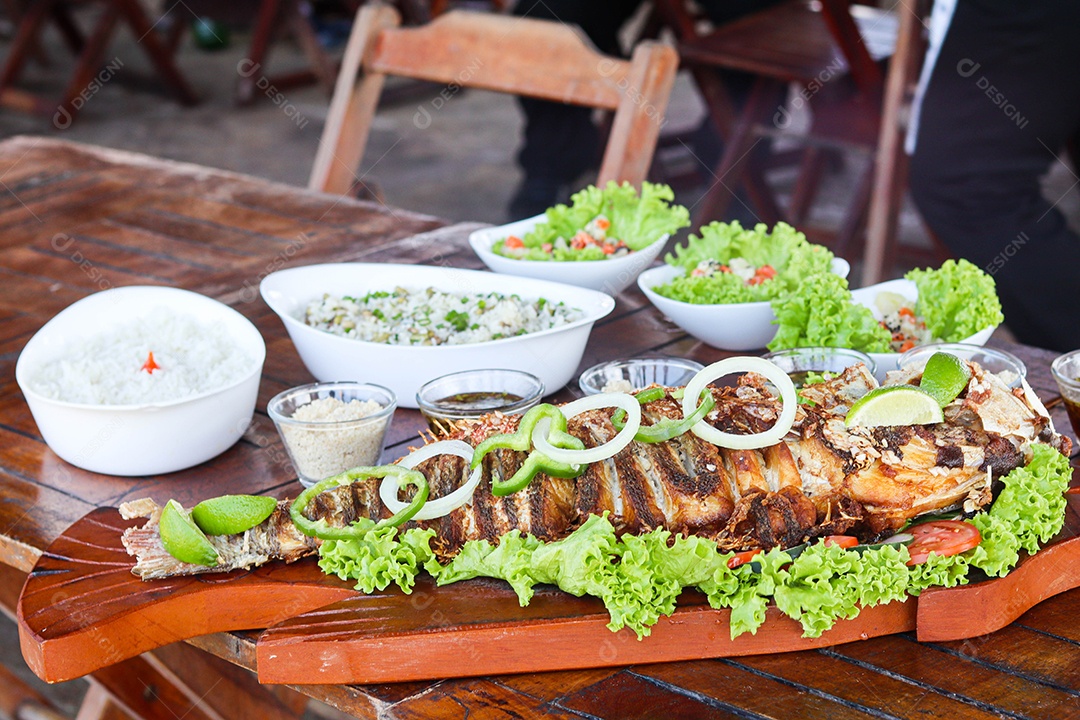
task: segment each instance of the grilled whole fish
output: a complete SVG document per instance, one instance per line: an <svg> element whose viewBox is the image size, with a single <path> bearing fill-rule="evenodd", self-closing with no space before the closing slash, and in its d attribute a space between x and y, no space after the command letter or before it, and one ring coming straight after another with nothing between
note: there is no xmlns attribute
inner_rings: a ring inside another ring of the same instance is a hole
<svg viewBox="0 0 1080 720"><path fill-rule="evenodd" d="M482 479L471 502L438 519L407 524L434 529L433 548L441 558L452 557L469 539L496 541L514 528L547 541L567 536L592 514L606 512L619 533L640 533L662 526L674 532L712 537L723 550L788 547L825 534L854 533L866 541L892 532L919 514L958 506L971 513L991 502L994 481L1024 463L1029 443L1045 442L1068 454L1070 440L1056 434L1043 407L1030 392L1010 390L1000 379L973 364L969 389L945 409L945 422L936 425L865 428L846 428L843 419L851 404L878 384L861 364L826 382L804 388L801 395L813 404L799 406L794 425L781 443L758 450L721 449L689 433L655 445L635 442L610 459L590 465L578 479L562 479L539 475L526 489L504 498L491 495L491 483L515 473L526 454L499 449L484 458ZM157 531L158 506L147 499L120 506L125 517L147 516L146 525L125 531L124 545L139 560L132 571L144 578L252 567L276 558L290 562L316 551L318 542L299 533L288 516L288 503L283 501L267 521L241 535L211 538L222 562L215 568L182 564L163 551ZM736 387L713 388L716 406L705 420L726 432L754 433L772 426L782 407L759 375L747 374ZM391 516L380 500L374 479L320 494L307 508L306 515L344 526L364 516L375 520ZM466 461L454 455L439 455L417 466L428 479L432 499L457 489L469 475ZM588 447L600 446L616 435L609 410L592 410L571 418L568 429ZM458 425L445 439L460 439L475 445L491 434L514 431L518 419L494 414ZM643 405L643 424L682 417L681 404L669 395ZM891 383L918 383L919 373L907 372L890 377Z"/></svg>

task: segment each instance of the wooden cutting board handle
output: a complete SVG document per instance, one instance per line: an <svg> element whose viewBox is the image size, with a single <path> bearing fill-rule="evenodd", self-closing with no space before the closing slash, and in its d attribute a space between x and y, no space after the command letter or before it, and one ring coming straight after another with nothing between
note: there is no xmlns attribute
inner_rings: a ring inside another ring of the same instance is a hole
<svg viewBox="0 0 1080 720"><path fill-rule="evenodd" d="M920 596L918 606L917 637L919 641L938 642L965 639L993 632L1011 623L1037 604L1055 595L1080 586L1080 537L1073 537L1053 543L1033 556L1024 559L1017 568L1004 577L950 589L939 588L927 590Z"/></svg>
<svg viewBox="0 0 1080 720"><path fill-rule="evenodd" d="M146 520L124 521L115 508L101 508L80 519L51 544L30 573L19 600L17 612L22 652L29 666L45 681L58 682L76 678L120 661L179 640L219 631L263 628L280 621L357 594L349 585L322 573L311 557L291 565L276 562L255 570L216 573L145 582L130 573L134 562L120 543L123 530Z"/></svg>

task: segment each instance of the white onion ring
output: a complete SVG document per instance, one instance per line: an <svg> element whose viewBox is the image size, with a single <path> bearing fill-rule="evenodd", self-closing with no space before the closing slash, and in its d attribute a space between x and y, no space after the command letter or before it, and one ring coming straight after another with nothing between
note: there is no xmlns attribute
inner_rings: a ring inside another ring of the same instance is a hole
<svg viewBox="0 0 1080 720"><path fill-rule="evenodd" d="M773 426L764 432L746 435L723 432L711 426L704 419L693 426L690 431L700 438L717 446L732 449L756 449L770 446L780 442L792 426L795 418L797 402L795 388L789 376L776 365L764 359L755 357L733 357L712 364L704 368L687 383L682 401L683 414L688 417L696 408L700 394L712 381L733 373L753 372L764 376L780 390L783 405L781 414Z"/></svg>
<svg viewBox="0 0 1080 720"><path fill-rule="evenodd" d="M482 468L478 466L469 476L466 482L450 494L433 500L429 499L413 517L414 520L429 520L443 517L469 501L481 480ZM461 440L446 440L425 445L399 461L398 465L412 470L422 462L432 457L443 454L455 455L464 459L467 466L472 461L474 450L471 446ZM398 478L387 476L380 485L379 491L382 502L392 513L396 513L407 507L409 503L400 501L397 496L399 488Z"/></svg>
<svg viewBox="0 0 1080 720"><path fill-rule="evenodd" d="M625 393L604 393L584 397L560 407L561 411L567 419L590 410L611 407L622 408L627 414L625 426L614 438L600 446L583 450L565 449L553 446L548 440L551 419L542 418L533 430L532 443L536 450L555 461L578 465L598 462L610 458L629 445L640 428L642 415L640 404L636 397Z"/></svg>

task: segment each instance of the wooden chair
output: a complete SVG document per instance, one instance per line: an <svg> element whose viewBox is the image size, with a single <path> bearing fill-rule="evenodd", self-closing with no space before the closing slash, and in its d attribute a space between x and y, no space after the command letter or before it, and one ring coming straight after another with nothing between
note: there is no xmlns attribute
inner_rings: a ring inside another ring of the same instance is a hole
<svg viewBox="0 0 1080 720"><path fill-rule="evenodd" d="M337 194L346 194L361 180L356 175L386 75L402 76L458 87L472 87L615 111L598 182L623 181L639 184L647 175L679 60L673 48L653 42L639 43L629 61L606 56L587 45L580 33L559 23L486 14L452 11L421 27L401 28L398 12L386 6L365 6L358 14L346 51L308 187Z"/></svg>
<svg viewBox="0 0 1080 720"><path fill-rule="evenodd" d="M929 1L916 0L913 8L900 14L895 51L889 65L875 163L873 189L869 205L862 279L864 285L873 284L882 280L895 263L900 250L897 238L899 215L907 189L908 157L904 149L916 86L926 48L923 21L929 14ZM931 234L932 247L926 254L931 262L938 262L950 256L948 250Z"/></svg>
<svg viewBox="0 0 1080 720"><path fill-rule="evenodd" d="M716 181L702 201L697 220L720 218L741 187L762 221L772 224L783 219L804 229L816 240L832 244L839 255L856 255L862 249L858 244L867 225L872 196L877 200L874 229L880 236L885 220L894 226L904 183L873 193L879 150L886 128L894 128L898 116L893 97L888 122L883 122L888 88L893 94L915 81L922 55L915 51L921 26L904 8L895 14L841 0L790 0L703 33L682 0L657 0L657 8L679 37L678 50L686 66L690 68L725 143L724 153L715 171ZM853 189L838 232L827 233L805 224L830 152L856 148L868 158ZM796 137L804 147L799 156L799 171L787 208L781 208L765 178L767 138ZM741 109L736 109L716 70L738 70L756 76L750 95ZM785 132L790 116L787 91L793 83L799 90L793 103L810 107L810 126L805 135L793 136ZM908 34L901 39L906 53L902 62L893 64L887 89L881 60L894 52L901 25ZM875 245L874 266L863 278L880 277L883 254ZM895 158L888 166L895 169L901 161ZM877 179L889 180L879 169Z"/></svg>

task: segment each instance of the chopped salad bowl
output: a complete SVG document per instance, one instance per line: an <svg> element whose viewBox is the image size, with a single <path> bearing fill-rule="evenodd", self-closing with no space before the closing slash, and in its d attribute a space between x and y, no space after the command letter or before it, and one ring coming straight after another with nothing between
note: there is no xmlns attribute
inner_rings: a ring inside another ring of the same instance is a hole
<svg viewBox="0 0 1080 720"><path fill-rule="evenodd" d="M448 373L485 368L521 369L540 378L548 389L555 392L570 380L580 361L594 323L612 312L615 302L609 295L596 291L552 282L479 271L420 265L341 263L297 267L275 272L264 278L259 289L266 303L278 314L308 371L320 382L358 379L386 386L395 393L402 407L416 408L416 392L425 382ZM359 296L372 292L391 291L399 287L420 290L430 288L453 293L497 293L529 300L543 299L581 310L581 317L567 324L540 331L470 344L399 345L353 339L312 327L304 321L307 305L325 294Z"/></svg>

